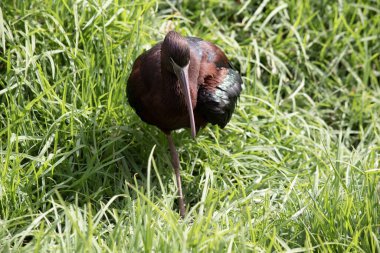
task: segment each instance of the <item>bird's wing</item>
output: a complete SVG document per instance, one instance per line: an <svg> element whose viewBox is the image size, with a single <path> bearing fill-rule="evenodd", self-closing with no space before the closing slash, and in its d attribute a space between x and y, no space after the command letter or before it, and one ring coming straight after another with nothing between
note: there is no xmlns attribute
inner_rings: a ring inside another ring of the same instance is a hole
<svg viewBox="0 0 380 253"><path fill-rule="evenodd" d="M200 68L200 74L198 78L199 87L198 92L196 111L204 117L209 123L216 124L223 128L230 120L233 112L236 106L237 100L241 92L243 82L238 71L232 68L232 67L224 53L215 45L204 41L200 42L202 50L202 58Z"/></svg>

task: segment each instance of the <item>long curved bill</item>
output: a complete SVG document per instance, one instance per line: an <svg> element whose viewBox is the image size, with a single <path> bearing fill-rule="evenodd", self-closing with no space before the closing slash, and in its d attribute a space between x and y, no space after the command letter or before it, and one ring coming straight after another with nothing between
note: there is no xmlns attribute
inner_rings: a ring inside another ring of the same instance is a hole
<svg viewBox="0 0 380 253"><path fill-rule="evenodd" d="M194 115L191 101L190 90L188 74L189 64L184 67L182 67L178 66L171 58L172 66L173 64L173 69L181 85L181 88L184 95L187 108L190 119L191 134L194 139L196 135L196 133Z"/></svg>

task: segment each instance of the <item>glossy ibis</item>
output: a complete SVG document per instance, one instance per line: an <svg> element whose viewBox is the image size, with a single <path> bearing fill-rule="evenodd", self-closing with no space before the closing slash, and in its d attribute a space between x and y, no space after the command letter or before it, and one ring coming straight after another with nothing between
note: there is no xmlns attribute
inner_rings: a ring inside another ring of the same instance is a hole
<svg viewBox="0 0 380 253"><path fill-rule="evenodd" d="M195 37L184 37L173 31L169 31L165 37L164 41L157 44L142 54L135 61L127 85L127 96L130 104L142 120L149 124L154 125L163 131L167 137L178 188L179 208L181 217L185 217L185 204L181 184L179 158L170 131L182 128L191 128L191 134L194 139L197 131L208 123L216 124L223 128L230 120L242 88L242 80L239 74L231 65L223 51L214 44Z"/></svg>

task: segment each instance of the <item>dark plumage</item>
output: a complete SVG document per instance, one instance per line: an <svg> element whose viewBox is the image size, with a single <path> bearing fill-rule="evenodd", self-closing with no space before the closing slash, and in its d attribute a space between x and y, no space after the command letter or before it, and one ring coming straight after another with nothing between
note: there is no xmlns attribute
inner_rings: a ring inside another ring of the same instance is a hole
<svg viewBox="0 0 380 253"><path fill-rule="evenodd" d="M193 37L183 37L172 30L165 37L164 41L159 43L141 55L135 60L131 74L128 80L127 89L128 101L142 120L159 128L167 135L172 156L173 166L176 174L180 200L179 204L181 216L185 215L183 198L179 173L179 160L170 133L173 130L190 127L193 138L197 131L208 123L217 124L223 129L230 120L242 88L242 80L238 72L234 70L222 50L212 43Z"/></svg>
<svg viewBox="0 0 380 253"><path fill-rule="evenodd" d="M190 127L189 118L183 96L177 79L172 70L168 53L178 65L184 67L188 62L183 61L190 56L189 75L189 81L192 104L194 111L195 124L197 129L204 126L208 123L217 124L223 128L230 120L242 87L242 80L238 72L234 70L223 52L213 44L194 37L182 37L179 41L187 43L189 50L184 49L186 45L179 46L175 43L170 43L169 38L178 41L179 33L169 32L164 41L159 43L138 57L134 63L132 72L128 80L127 91L128 101L143 121L156 126L166 133L181 128ZM165 42L169 43L167 47L163 46Z"/></svg>
<svg viewBox="0 0 380 253"><path fill-rule="evenodd" d="M239 97L241 91L241 87L242 81L237 71L231 68L228 68L226 73L224 79L217 83L215 88L211 86L200 86L198 92L197 102L196 113L201 115L208 123L216 124L222 128L224 128L231 118L237 102L237 98Z"/></svg>

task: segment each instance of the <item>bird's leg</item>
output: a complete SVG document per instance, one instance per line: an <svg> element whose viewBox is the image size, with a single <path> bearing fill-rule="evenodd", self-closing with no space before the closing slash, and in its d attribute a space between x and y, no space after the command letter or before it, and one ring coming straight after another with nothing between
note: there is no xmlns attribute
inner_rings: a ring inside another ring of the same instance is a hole
<svg viewBox="0 0 380 253"><path fill-rule="evenodd" d="M173 141L171 134L169 133L167 136L169 146L171 155L172 163L174 170L176 178L178 191L179 203L179 209L181 218L185 218L185 203L182 191L181 181L180 172L180 167L179 156Z"/></svg>

